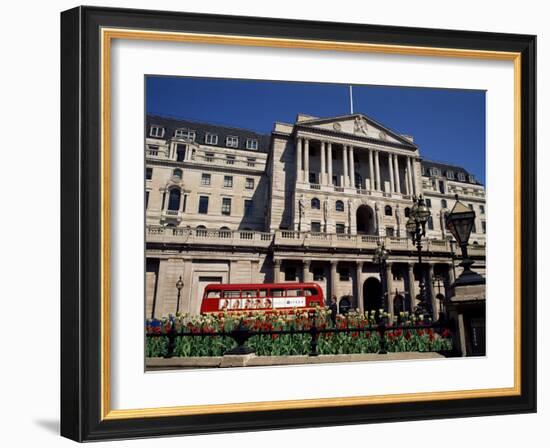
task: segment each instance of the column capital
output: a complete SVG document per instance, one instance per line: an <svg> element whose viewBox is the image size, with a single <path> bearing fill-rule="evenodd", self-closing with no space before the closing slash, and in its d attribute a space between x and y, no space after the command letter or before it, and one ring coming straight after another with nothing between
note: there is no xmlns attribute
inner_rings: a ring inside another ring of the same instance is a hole
<svg viewBox="0 0 550 448"><path fill-rule="evenodd" d="M309 259L305 259L304 258L303 263L305 266L309 266L311 264L311 260Z"/></svg>
<svg viewBox="0 0 550 448"><path fill-rule="evenodd" d="M282 260L280 259L274 259L273 261L275 265L280 265Z"/></svg>

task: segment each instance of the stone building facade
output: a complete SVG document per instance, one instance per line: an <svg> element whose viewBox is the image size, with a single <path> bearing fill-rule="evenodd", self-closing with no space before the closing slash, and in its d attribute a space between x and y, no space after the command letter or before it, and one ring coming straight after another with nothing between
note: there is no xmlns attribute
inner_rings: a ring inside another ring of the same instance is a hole
<svg viewBox="0 0 550 448"><path fill-rule="evenodd" d="M184 285L179 294L181 312L199 313L203 287L209 283L245 283L314 281L322 287L327 298L335 294L340 303L364 310L385 308L391 313L413 309L418 302L419 280L424 277L435 316L441 299L449 297L451 284L460 272L455 254L456 248L444 225L444 214L453 207L456 195L476 211L476 224L470 253L476 261L476 271L485 274L485 189L465 168L424 160L412 137L397 133L361 114L322 118L299 114L294 123L275 123L270 136L246 130L156 116L147 116L145 145L146 263L146 315L159 317L176 312L178 299L177 280L181 277ZM420 194L425 197L432 211L423 248L423 264L419 266L415 249L406 234L405 226L413 196ZM371 258L378 243L384 243L389 255L384 274ZM382 305L382 280L388 293Z"/></svg>

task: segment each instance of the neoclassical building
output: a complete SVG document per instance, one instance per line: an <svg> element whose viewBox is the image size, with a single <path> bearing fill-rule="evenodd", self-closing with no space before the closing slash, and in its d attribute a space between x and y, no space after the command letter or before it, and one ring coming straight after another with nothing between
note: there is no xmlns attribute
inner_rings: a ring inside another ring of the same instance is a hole
<svg viewBox="0 0 550 448"><path fill-rule="evenodd" d="M294 123L276 122L270 136L247 130L157 116L147 116L145 141L146 269L146 316L162 316L175 312L179 293L181 312L198 313L204 285L215 282L244 283L314 281L322 287L327 298L331 296L361 310L379 309L382 305L382 279L387 293L384 306L391 314L414 309L419 299L419 279L425 279L432 309L437 313L440 301L450 295L449 286L460 273L458 251L444 225L445 214L455 204L455 195L476 212L476 226L471 238L470 255L476 260L475 269L485 275L485 188L464 168L422 159L420 151L411 136L400 134L361 114L322 118L299 114ZM423 264L419 265L415 249L406 233L405 227L413 195L424 195L432 213L423 247ZM372 259L378 243L383 243L389 253L384 274ZM178 292L175 284L181 276L184 287Z"/></svg>

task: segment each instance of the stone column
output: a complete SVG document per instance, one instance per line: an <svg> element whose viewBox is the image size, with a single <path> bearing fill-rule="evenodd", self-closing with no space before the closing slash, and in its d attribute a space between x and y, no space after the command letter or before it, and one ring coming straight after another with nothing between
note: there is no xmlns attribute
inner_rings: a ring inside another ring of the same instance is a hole
<svg viewBox="0 0 550 448"><path fill-rule="evenodd" d="M388 154L388 167L390 178L390 191L391 193L395 192L394 174L393 169L393 154L389 153L391 154Z"/></svg>
<svg viewBox="0 0 550 448"><path fill-rule="evenodd" d="M428 266L427 279L427 286L430 296L432 311L432 317L434 321L438 318L438 308L437 299L435 295L433 280L434 270L434 264L430 263Z"/></svg>
<svg viewBox="0 0 550 448"><path fill-rule="evenodd" d="M344 145L342 150L343 152L343 186L345 187L349 186L348 177L348 163L347 150L347 146Z"/></svg>
<svg viewBox="0 0 550 448"><path fill-rule="evenodd" d="M330 303L330 296L331 296L334 295L336 296L336 284L337 270L337 266L338 262L334 260L330 261L331 267L331 276L330 291L330 295L329 297L326 298L326 304Z"/></svg>
<svg viewBox="0 0 550 448"><path fill-rule="evenodd" d="M376 185L376 190L379 191L381 190L380 171L379 155L379 151L376 151L375 154L375 165Z"/></svg>
<svg viewBox="0 0 550 448"><path fill-rule="evenodd" d="M392 267L392 263L387 261L386 266L386 270L385 274L386 278L386 289L387 295L386 293L387 307L388 312L390 315L390 322L393 322L394 313L394 309L392 295L393 284Z"/></svg>
<svg viewBox="0 0 550 448"><path fill-rule="evenodd" d="M309 276L310 267L311 261L306 259L306 260L303 261L303 274L302 279L303 277L303 282L308 282L310 281Z"/></svg>
<svg viewBox="0 0 550 448"><path fill-rule="evenodd" d="M448 288L446 292L446 297L451 297L452 292L451 288L455 281L455 274L452 263L451 263L449 264L448 265Z"/></svg>
<svg viewBox="0 0 550 448"><path fill-rule="evenodd" d="M319 183L323 185L326 184L326 172L325 153L326 145L324 141L321 142L320 157L321 166L320 170Z"/></svg>
<svg viewBox="0 0 550 448"><path fill-rule="evenodd" d="M357 301L356 308L359 308L360 312L364 313L363 293L362 282L361 280L362 276L363 262L361 261L357 261L356 266L356 283L357 293L356 297Z"/></svg>
<svg viewBox="0 0 550 448"><path fill-rule="evenodd" d="M274 283L279 283L280 281L281 261L280 259L275 259L274 261L274 265L273 278Z"/></svg>
<svg viewBox="0 0 550 448"><path fill-rule="evenodd" d="M354 159L354 150L353 146L349 146L349 170L350 186L353 187L355 186L355 180ZM360 185L359 188L361 187Z"/></svg>
<svg viewBox="0 0 550 448"><path fill-rule="evenodd" d="M305 182L309 182L309 139L305 139L304 146L304 163L303 161L304 170L303 181Z"/></svg>
<svg viewBox="0 0 550 448"><path fill-rule="evenodd" d="M303 181L302 159L302 138L298 138L296 142L296 178L297 182L299 182Z"/></svg>
<svg viewBox="0 0 550 448"><path fill-rule="evenodd" d="M327 184L329 185L333 185L333 175L332 154L332 143L329 142L327 146L327 147L328 177Z"/></svg>
<svg viewBox="0 0 550 448"><path fill-rule="evenodd" d="M400 177L399 172L399 168L398 155L394 155L394 170L395 184L396 192L401 194Z"/></svg>
<svg viewBox="0 0 550 448"><path fill-rule="evenodd" d="M369 171L370 189L371 191L375 190L374 168L373 163L373 153L372 149L368 149L369 157Z"/></svg>
<svg viewBox="0 0 550 448"><path fill-rule="evenodd" d="M413 190L412 175L412 171L411 158L409 157L407 157L407 169L408 189L408 193L409 195L413 195Z"/></svg>
<svg viewBox="0 0 550 448"><path fill-rule="evenodd" d="M408 267L408 284L410 299L410 313L414 312L414 309L416 305L416 293L415 289L414 268L414 264L409 262Z"/></svg>
<svg viewBox="0 0 550 448"><path fill-rule="evenodd" d="M412 193L413 195L417 195L416 175L416 171L415 169L416 163L414 159L411 159L411 180L413 188L412 189Z"/></svg>

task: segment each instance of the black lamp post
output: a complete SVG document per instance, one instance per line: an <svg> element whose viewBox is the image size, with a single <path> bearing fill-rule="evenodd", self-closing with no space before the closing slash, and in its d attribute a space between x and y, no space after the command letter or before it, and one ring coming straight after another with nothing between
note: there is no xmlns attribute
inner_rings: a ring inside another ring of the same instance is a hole
<svg viewBox="0 0 550 448"><path fill-rule="evenodd" d="M180 313L179 312L180 305L180 301L181 289L183 288L184 284L182 280L182 279L181 275L176 283L176 287L178 291L177 299L177 303L176 314Z"/></svg>
<svg viewBox="0 0 550 448"><path fill-rule="evenodd" d="M386 261L388 257L388 252L385 248L383 243L378 242L377 248L375 250L373 256L373 262L379 266L381 282L382 283L381 294L381 307L384 311L386 308L386 287L385 285L386 281L385 277L386 265Z"/></svg>
<svg viewBox="0 0 550 448"><path fill-rule="evenodd" d="M463 271L460 276L456 279L453 286L470 285L485 284L485 279L480 275L470 269L475 262L469 258L467 249L469 238L473 229L476 213L457 199L459 195L455 195L456 202L451 212L446 215L446 226L457 242L461 249L462 261L459 265L463 267Z"/></svg>
<svg viewBox="0 0 550 448"><path fill-rule="evenodd" d="M422 270L422 239L425 235L425 227L431 213L424 200L421 195L417 197L413 197L413 205L410 211L408 220L406 224L406 229L410 236L413 243L416 245L419 265L421 270L420 281L420 298L421 300L417 308L416 314L422 314L427 317L430 313L430 305L428 302L426 291L426 285L423 271ZM410 300L414 300L412 296Z"/></svg>

